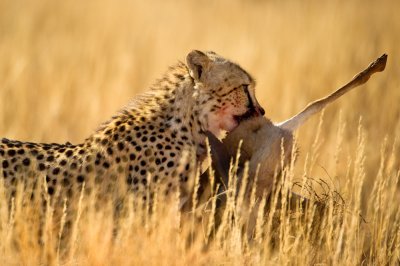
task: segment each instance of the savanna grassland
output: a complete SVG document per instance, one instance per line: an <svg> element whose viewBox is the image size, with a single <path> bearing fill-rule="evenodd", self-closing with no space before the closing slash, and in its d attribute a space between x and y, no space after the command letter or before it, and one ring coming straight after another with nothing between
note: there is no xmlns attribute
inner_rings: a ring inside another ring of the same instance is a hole
<svg viewBox="0 0 400 266"><path fill-rule="evenodd" d="M131 99L144 90L171 65L180 60L192 49L212 50L238 63L257 79L257 96L268 117L275 121L285 120L300 110L309 102L333 91L383 53L389 54L386 70L373 76L367 84L351 92L326 109L322 118L315 117L298 131L297 137L300 153L296 165L286 174L287 180L284 190L294 181L306 177L311 179L316 192L326 197L327 208L324 215L316 219L313 207L303 213L273 206L266 214L258 212L254 234L245 233L250 215L243 211L243 200L228 194L228 205L219 230L213 230L214 220L203 212L213 212L213 207L188 214L182 214L172 207L161 207L150 216L129 210L120 223L121 228L116 234L110 205L98 212L90 198L82 197L80 204L82 212L73 226L72 247L65 253L59 251L58 233L51 230L54 220L48 210L40 238L37 233L43 223L32 219L36 207L23 204L23 193L19 193L9 209L0 185L0 265L37 265L41 264L84 265L163 265L250 264L395 265L400 263L400 103L400 36L399 1L174 1L99 0L95 1L0 0L0 136L18 140L40 142L80 142Z"/></svg>

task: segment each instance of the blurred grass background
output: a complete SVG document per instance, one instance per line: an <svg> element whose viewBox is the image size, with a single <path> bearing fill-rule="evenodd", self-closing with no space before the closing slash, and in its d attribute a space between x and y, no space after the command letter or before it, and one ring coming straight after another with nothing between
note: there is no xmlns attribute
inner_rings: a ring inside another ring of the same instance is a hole
<svg viewBox="0 0 400 266"><path fill-rule="evenodd" d="M345 83L385 51L389 56L387 68L384 73L377 74L364 86L348 94L326 110L321 133L322 141L316 167L310 175L331 179L339 189L343 185L348 162L354 155L357 144L357 129L360 117L366 133L366 161L367 187L379 169L381 144L387 137L389 145L388 153L393 146L396 155L400 153L399 141L396 137L400 129L400 53L398 46L400 39L399 1L346 1L342 0L328 1L184 1L90 0L86 1L16 0L0 0L0 136L19 140L41 142L81 142L103 121L107 119L136 95L143 91L171 65L184 58L191 49L212 50L240 64L258 80L257 97L273 121L285 120L300 110L309 102L324 96ZM300 129L298 138L301 149L300 161L304 160L314 141L318 120L317 116ZM340 110L345 125L342 149L338 163L334 159ZM400 164L397 157L394 168L400 169ZM303 166L299 163L299 173ZM336 167L338 176L334 176Z"/></svg>

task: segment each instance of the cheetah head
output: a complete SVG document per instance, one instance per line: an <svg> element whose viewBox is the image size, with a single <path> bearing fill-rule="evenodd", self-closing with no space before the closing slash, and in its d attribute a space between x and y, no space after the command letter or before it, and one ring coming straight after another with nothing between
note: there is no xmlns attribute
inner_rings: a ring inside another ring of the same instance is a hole
<svg viewBox="0 0 400 266"><path fill-rule="evenodd" d="M188 54L186 59L190 74L195 83L195 90L197 101L197 105L200 115L200 121L204 129L210 131L216 136L220 136L222 132L231 131L238 126L240 122L254 116L262 116L265 112L256 99L255 94L255 83L251 76L238 65L227 60L213 52L203 52L195 50Z"/></svg>

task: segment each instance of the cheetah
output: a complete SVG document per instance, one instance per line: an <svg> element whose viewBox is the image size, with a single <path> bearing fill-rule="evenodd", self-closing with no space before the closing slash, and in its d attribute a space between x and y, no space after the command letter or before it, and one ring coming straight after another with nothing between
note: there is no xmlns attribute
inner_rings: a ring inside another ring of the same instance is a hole
<svg viewBox="0 0 400 266"><path fill-rule="evenodd" d="M193 50L186 57L186 63L180 62L169 68L165 75L154 83L147 92L137 97L108 121L103 124L81 144L47 144L15 141L3 138L0 142L0 176L11 194L15 193L17 183L35 183L38 176L46 180L47 193L50 197L69 198L78 197L80 188L85 184L85 189L90 190L97 185L103 188L106 195L113 183L121 184L146 201L146 188L159 183L165 186L165 196L178 189L183 196L192 192L194 181L193 171L204 160L206 153L206 132L219 137L225 132L232 131L242 121L252 117L263 116L265 112L255 97L255 80L238 65L213 52L205 52Z"/></svg>

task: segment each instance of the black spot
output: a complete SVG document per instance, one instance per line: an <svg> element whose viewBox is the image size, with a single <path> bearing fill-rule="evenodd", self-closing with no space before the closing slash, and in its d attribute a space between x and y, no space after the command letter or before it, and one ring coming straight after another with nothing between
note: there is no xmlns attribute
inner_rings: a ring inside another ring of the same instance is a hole
<svg viewBox="0 0 400 266"><path fill-rule="evenodd" d="M173 161L169 161L167 164L168 165L166 166L170 168L174 166L174 162Z"/></svg>
<svg viewBox="0 0 400 266"><path fill-rule="evenodd" d="M176 72L175 77L182 81L186 78L181 74L177 73Z"/></svg>
<svg viewBox="0 0 400 266"><path fill-rule="evenodd" d="M133 180L134 179L130 176L129 175L126 179L127 184L130 185L132 184Z"/></svg>
<svg viewBox="0 0 400 266"><path fill-rule="evenodd" d="M26 158L22 161L23 165L28 166L30 165L30 159L28 158Z"/></svg>
<svg viewBox="0 0 400 266"><path fill-rule="evenodd" d="M152 142L155 142L156 140L156 139L153 135L152 138L151 136L149 140Z"/></svg>
<svg viewBox="0 0 400 266"><path fill-rule="evenodd" d="M107 162L104 162L103 165L104 168L108 169L110 166L111 165Z"/></svg>
<svg viewBox="0 0 400 266"><path fill-rule="evenodd" d="M159 143L156 145L157 148L161 150L162 148L163 150L163 145Z"/></svg>
<svg viewBox="0 0 400 266"><path fill-rule="evenodd" d="M133 184L137 184L139 181L137 177L134 177L133 180Z"/></svg>
<svg viewBox="0 0 400 266"><path fill-rule="evenodd" d="M27 146L27 148L31 149L35 147L37 145L33 143L29 143Z"/></svg>
<svg viewBox="0 0 400 266"><path fill-rule="evenodd" d="M141 138L142 135L141 132L137 132L136 135L137 138Z"/></svg>
<svg viewBox="0 0 400 266"><path fill-rule="evenodd" d="M65 153L67 157L68 157L72 156L73 152L72 150L69 150Z"/></svg>
<svg viewBox="0 0 400 266"><path fill-rule="evenodd" d="M103 139L101 142L102 145L106 145L108 142L108 140L107 139Z"/></svg>
<svg viewBox="0 0 400 266"><path fill-rule="evenodd" d="M173 152L171 152L170 155L171 157L175 157L177 155Z"/></svg>
<svg viewBox="0 0 400 266"><path fill-rule="evenodd" d="M113 153L113 151L111 147L108 147L107 149L107 153L110 155L114 154Z"/></svg>
<svg viewBox="0 0 400 266"><path fill-rule="evenodd" d="M85 158L86 163L87 162L90 162L92 160L92 156L91 155L87 155Z"/></svg>
<svg viewBox="0 0 400 266"><path fill-rule="evenodd" d="M49 162L55 161L54 160L54 156L50 155L52 156L47 157L47 159L45 159Z"/></svg>
<svg viewBox="0 0 400 266"><path fill-rule="evenodd" d="M4 169L8 167L9 165L8 161L6 160L4 160L2 164L2 165Z"/></svg>
<svg viewBox="0 0 400 266"><path fill-rule="evenodd" d="M146 174L146 170L142 169L140 172L140 173L142 176Z"/></svg>
<svg viewBox="0 0 400 266"><path fill-rule="evenodd" d="M22 155L26 152L22 149L20 149L16 152L20 155Z"/></svg>
<svg viewBox="0 0 400 266"><path fill-rule="evenodd" d="M65 166L67 163L67 161L65 160L61 160L60 164L61 166Z"/></svg>
<svg viewBox="0 0 400 266"><path fill-rule="evenodd" d="M137 152L138 150L138 152L141 151L142 148L140 146L136 146L135 148Z"/></svg>
<svg viewBox="0 0 400 266"><path fill-rule="evenodd" d="M147 179L145 178L144 177L141 181L143 185L146 185L147 183Z"/></svg>
<svg viewBox="0 0 400 266"><path fill-rule="evenodd" d="M136 155L133 153L132 152L129 156L130 160L132 161L136 159Z"/></svg>
<svg viewBox="0 0 400 266"><path fill-rule="evenodd" d="M85 167L87 173L89 173L93 171L93 167L91 165L87 165L86 168Z"/></svg>
<svg viewBox="0 0 400 266"><path fill-rule="evenodd" d="M129 134L126 138L126 141L131 142L132 138Z"/></svg>
<svg viewBox="0 0 400 266"><path fill-rule="evenodd" d="M52 172L55 176L56 175L59 174L60 170L60 168L56 167L58 168L54 168Z"/></svg>
<svg viewBox="0 0 400 266"><path fill-rule="evenodd" d="M70 180L68 178L64 178L62 181L63 186L69 186L70 184Z"/></svg>
<svg viewBox="0 0 400 266"><path fill-rule="evenodd" d="M125 131L125 127L123 124L119 129L120 132L124 132Z"/></svg>
<svg viewBox="0 0 400 266"><path fill-rule="evenodd" d="M124 149L124 144L121 142L120 141L117 145L119 150L120 150L120 151Z"/></svg>
<svg viewBox="0 0 400 266"><path fill-rule="evenodd" d="M49 195L53 195L54 193L54 188L52 187L48 187L48 193Z"/></svg>
<svg viewBox="0 0 400 266"><path fill-rule="evenodd" d="M141 140L143 141L141 142L145 142L149 139L145 136L143 136Z"/></svg>
<svg viewBox="0 0 400 266"><path fill-rule="evenodd" d="M39 163L38 168L40 171L46 170L44 169L46 168L45 165L43 163Z"/></svg>
<svg viewBox="0 0 400 266"><path fill-rule="evenodd" d="M8 150L7 154L10 156L14 156L16 153L16 151L12 149L10 150Z"/></svg>
<svg viewBox="0 0 400 266"><path fill-rule="evenodd" d="M37 160L41 160L45 157L44 156L43 154L40 154L37 156Z"/></svg>
<svg viewBox="0 0 400 266"><path fill-rule="evenodd" d="M140 163L141 166L146 166L146 161L144 160L143 159Z"/></svg>
<svg viewBox="0 0 400 266"><path fill-rule="evenodd" d="M79 183L83 183L85 180L84 176L83 175L79 175L77 176L77 180Z"/></svg>

